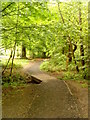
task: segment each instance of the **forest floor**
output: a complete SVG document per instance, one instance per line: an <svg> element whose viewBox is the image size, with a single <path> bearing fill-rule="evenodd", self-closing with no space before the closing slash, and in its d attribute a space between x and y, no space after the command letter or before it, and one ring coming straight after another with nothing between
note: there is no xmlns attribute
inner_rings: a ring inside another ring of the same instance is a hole
<svg viewBox="0 0 90 120"><path fill-rule="evenodd" d="M18 87L13 89L14 88L9 88L2 90L8 93L7 94L7 95L2 97L2 103L3 101L2 108L2 114L3 118L88 118L88 88L82 88L78 82L77 81L73 81L67 80L69 81L58 80L57 78L57 74L50 74L43 71L40 71L40 64L43 62L40 60L36 61L34 61L25 66L22 71L25 73L23 74L28 74L32 75L37 78L43 81L39 84L37 84L29 83L25 86Z"/></svg>

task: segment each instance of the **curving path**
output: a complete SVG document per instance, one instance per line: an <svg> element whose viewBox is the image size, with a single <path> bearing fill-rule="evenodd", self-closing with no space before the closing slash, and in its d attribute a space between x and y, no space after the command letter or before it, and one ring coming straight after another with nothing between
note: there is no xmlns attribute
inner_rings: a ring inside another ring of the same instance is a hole
<svg viewBox="0 0 90 120"><path fill-rule="evenodd" d="M81 117L82 119L82 116L79 111L76 98L75 99L74 95L71 95L69 90L65 83L62 81L58 80L55 78L42 71L40 71L40 67L39 69L41 62L39 61L37 62L31 62L33 63L29 65L24 68L24 72L27 72L38 78L42 80L41 84L30 84L21 91L18 94L18 91L15 95L9 96L8 95L7 99L3 104L3 117L10 118L77 118Z"/></svg>

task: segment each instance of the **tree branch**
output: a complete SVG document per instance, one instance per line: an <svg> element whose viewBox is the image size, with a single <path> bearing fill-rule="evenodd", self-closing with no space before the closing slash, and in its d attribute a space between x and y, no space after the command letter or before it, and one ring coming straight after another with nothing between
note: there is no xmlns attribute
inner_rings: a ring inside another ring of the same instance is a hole
<svg viewBox="0 0 90 120"><path fill-rule="evenodd" d="M64 22L65 24L64 19L62 15L60 8L60 5L58 1L58 9L61 16L61 18L63 22L63 24Z"/></svg>
<svg viewBox="0 0 90 120"><path fill-rule="evenodd" d="M15 2L13 2L9 4L4 8L0 11L1 12L3 12Z"/></svg>
<svg viewBox="0 0 90 120"><path fill-rule="evenodd" d="M11 15L9 14L12 13L16 11L17 10L13 10L8 13L6 13L2 15L3 17L7 15ZM20 9L18 10L22 10L27 7L23 7Z"/></svg>

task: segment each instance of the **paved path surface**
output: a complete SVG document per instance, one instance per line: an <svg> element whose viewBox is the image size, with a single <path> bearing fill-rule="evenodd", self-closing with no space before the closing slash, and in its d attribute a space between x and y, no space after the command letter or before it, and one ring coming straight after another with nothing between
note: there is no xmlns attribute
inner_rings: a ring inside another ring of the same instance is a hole
<svg viewBox="0 0 90 120"><path fill-rule="evenodd" d="M67 87L63 81L58 80L55 78L49 75L48 74L41 71L40 71L39 67L41 63L42 62L34 62L28 66L25 68L24 68L26 73L27 72L42 80L41 84L29 84L28 86L18 93L14 95L10 96L8 96L6 102L4 99L3 108L3 117L10 118L46 118L75 118L82 117L80 113L79 112L77 102L75 97L71 95Z"/></svg>

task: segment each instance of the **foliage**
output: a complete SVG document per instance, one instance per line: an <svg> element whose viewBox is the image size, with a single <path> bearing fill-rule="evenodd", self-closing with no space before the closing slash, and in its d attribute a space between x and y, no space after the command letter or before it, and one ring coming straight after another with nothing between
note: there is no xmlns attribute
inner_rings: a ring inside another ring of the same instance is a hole
<svg viewBox="0 0 90 120"><path fill-rule="evenodd" d="M87 79L87 65L88 57L87 52L88 54L88 47L87 49L88 43L88 31L87 12L88 12L87 7L87 3L71 2L73 3L60 3L60 9L62 13L64 19L64 23L62 23L62 20L58 14L58 18L61 20L58 22L53 24L56 26L54 27L57 32L54 31L54 35L57 34L55 38L54 47L52 44L51 53L51 57L50 61L46 62L41 65L41 69L43 69L47 71L54 71L67 70L66 67L67 59L66 61L69 52L68 49L68 40L66 36L70 35L71 43L75 43L77 46L77 48L74 54L76 56L72 59L74 60L68 65L68 71L65 76L67 76L63 79L82 79L86 76ZM77 61L77 64L80 70L80 73L78 74L71 74L70 75L71 71L75 71L76 67L75 60ZM79 8L81 8L82 21L82 25L79 24ZM81 56L80 49L80 47L82 43L83 40L84 52L84 56ZM85 65L83 66L81 65L81 61L82 59L85 60ZM65 59L62 60L63 52L63 47L64 49L64 53ZM53 13L57 16L55 13L55 11L52 10ZM56 9L56 12L60 11L57 9ZM82 32L81 33L80 28L82 28ZM81 70L85 68L85 70L83 71ZM81 35L81 39L80 37ZM87 14L84 14L85 13Z"/></svg>
<svg viewBox="0 0 90 120"><path fill-rule="evenodd" d="M24 85L26 83L25 80L25 76L18 74L13 74L12 78L8 75L4 75L2 78L2 83L3 87L8 87L9 86L16 87L22 85Z"/></svg>
<svg viewBox="0 0 90 120"><path fill-rule="evenodd" d="M66 70L66 66L65 61L66 63L65 59L66 61L66 56L65 55L55 54L56 55L52 57L54 58L50 59L50 62L49 60L42 63L40 67L40 68L45 70L48 71L53 71L51 72L55 71Z"/></svg>
<svg viewBox="0 0 90 120"><path fill-rule="evenodd" d="M2 77L2 83L3 87L7 87L10 86L14 87L18 86L23 85L26 83L26 76L27 78L26 74L23 74L23 72L20 72L21 68L25 65L27 65L30 61L31 60L23 59L15 59L15 62L13 71L13 75L11 76L9 76L9 70L11 66L11 63L9 64L7 69L5 73ZM7 62L7 60L5 59L3 59L2 64L2 69L3 69Z"/></svg>
<svg viewBox="0 0 90 120"><path fill-rule="evenodd" d="M30 60L26 59L15 59L14 68L18 69L16 68L22 68L22 67L30 62ZM2 59L2 63L1 61L2 65L2 67L3 69L6 65L8 60L6 59ZM11 60L10 62L7 68L10 68L11 66Z"/></svg>
<svg viewBox="0 0 90 120"><path fill-rule="evenodd" d="M68 54L72 52L70 51L69 50L69 44L73 45L72 46L72 49L74 49L74 43L77 47L77 48L74 52L74 57L72 54L72 62L68 64L68 70L72 71L76 71L75 70L77 66L78 65L81 75L81 76L85 75L87 76L88 53L87 55L88 50L88 6L87 2L69 2L71 3L66 2L62 2L58 3L56 0L55 4L53 4L48 1L44 1L38 2L32 0L29 2L2 2L2 45L5 50L10 49L8 50L12 50L14 47L15 42L18 49L22 46L23 42L24 46L32 59L33 58L37 57L50 58L50 60L45 62L41 65L41 69L43 69L47 71L66 71L67 69L67 62ZM80 48L82 44L83 46L84 55L82 57ZM86 64L82 66L81 61L84 60ZM68 72L65 76L69 76L72 78L74 77L69 74ZM81 24L80 21L80 11L81 13ZM75 79L80 76L76 74L76 75ZM11 5L8 7L6 6ZM84 71L81 70L84 69ZM15 68L15 63L14 66Z"/></svg>

